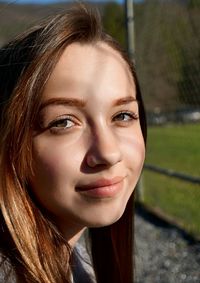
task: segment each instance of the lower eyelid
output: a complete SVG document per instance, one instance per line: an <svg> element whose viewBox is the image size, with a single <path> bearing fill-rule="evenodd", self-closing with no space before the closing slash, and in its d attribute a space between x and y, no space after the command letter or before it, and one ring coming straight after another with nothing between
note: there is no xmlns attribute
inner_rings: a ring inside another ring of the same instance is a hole
<svg viewBox="0 0 200 283"><path fill-rule="evenodd" d="M77 125L75 124L73 125L68 127L60 126L62 127L57 127L55 126L49 127L49 131L53 133L54 134L60 134L64 133L62 134L73 131L74 127L75 129Z"/></svg>

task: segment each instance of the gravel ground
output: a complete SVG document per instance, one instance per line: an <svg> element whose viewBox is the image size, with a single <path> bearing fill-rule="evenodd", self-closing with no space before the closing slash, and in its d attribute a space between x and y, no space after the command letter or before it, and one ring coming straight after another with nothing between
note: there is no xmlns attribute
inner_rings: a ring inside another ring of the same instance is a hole
<svg viewBox="0 0 200 283"><path fill-rule="evenodd" d="M136 243L136 283L200 283L200 243L195 241L194 241L180 230L161 221L156 220L154 217L150 217L144 213L136 213L135 221Z"/></svg>

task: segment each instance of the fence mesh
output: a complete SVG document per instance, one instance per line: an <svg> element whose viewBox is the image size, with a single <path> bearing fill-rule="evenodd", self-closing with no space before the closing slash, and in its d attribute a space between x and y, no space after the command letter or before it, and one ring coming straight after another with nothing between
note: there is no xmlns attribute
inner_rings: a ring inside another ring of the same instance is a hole
<svg viewBox="0 0 200 283"><path fill-rule="evenodd" d="M146 163L162 168L191 176L200 177L200 151L199 147L200 133L200 25L200 1L144 1L139 4L135 4L136 46L136 65L148 115L149 131ZM162 214L163 213L188 230L198 236L200 236L200 228L199 223L200 215L198 207L200 195L200 188L199 184L194 185L171 177L145 170L142 183L143 189L143 202Z"/></svg>
<svg viewBox="0 0 200 283"><path fill-rule="evenodd" d="M200 28L200 19L199 15L200 11L200 6L199 1L144 1L144 3L139 5L135 5L136 41L136 56L138 73L141 79L141 84L146 103L146 107L148 111L168 111L182 109L195 108L200 106Z"/></svg>

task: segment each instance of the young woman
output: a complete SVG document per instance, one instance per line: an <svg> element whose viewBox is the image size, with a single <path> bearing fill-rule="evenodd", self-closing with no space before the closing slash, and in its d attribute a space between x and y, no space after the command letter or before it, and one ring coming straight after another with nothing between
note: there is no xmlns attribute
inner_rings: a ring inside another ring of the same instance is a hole
<svg viewBox="0 0 200 283"><path fill-rule="evenodd" d="M1 139L0 144L0 222L1 274L2 282L38 282L42 283L91 282L81 262L83 255L77 254L77 242L83 232L87 227L90 240L92 262L96 283L133 283L133 191L141 172L145 154L146 124L141 94L133 65L114 39L104 32L97 12L85 7L75 7L37 26L2 48L0 54Z"/></svg>

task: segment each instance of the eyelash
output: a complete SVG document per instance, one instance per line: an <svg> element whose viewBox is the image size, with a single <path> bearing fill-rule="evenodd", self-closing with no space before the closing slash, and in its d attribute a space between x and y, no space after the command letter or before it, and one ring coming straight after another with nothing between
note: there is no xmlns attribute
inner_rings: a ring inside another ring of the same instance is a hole
<svg viewBox="0 0 200 283"><path fill-rule="evenodd" d="M52 133L61 133L61 131L65 131L70 129L71 128L76 125L78 125L78 122L70 116L66 116L64 117L60 117L57 119L49 123L48 128ZM139 118L137 114L133 112L127 111L122 111L116 114L112 117L112 121L115 122L122 124L126 123L130 123L134 120L136 120ZM128 119L124 120L122 119L118 120L118 119L120 116L121 115L127 115L128 117ZM74 125L67 126L69 127L63 126L61 124L65 124L67 121L67 124L71 122ZM60 127L59 124L61 125Z"/></svg>
<svg viewBox="0 0 200 283"><path fill-rule="evenodd" d="M129 111L122 111L118 113L113 117L113 120L119 122L123 122L128 123L133 121L134 120L138 120L139 117L138 116L136 113ZM121 115L127 115L129 118L126 120L115 120L117 116L118 117Z"/></svg>

